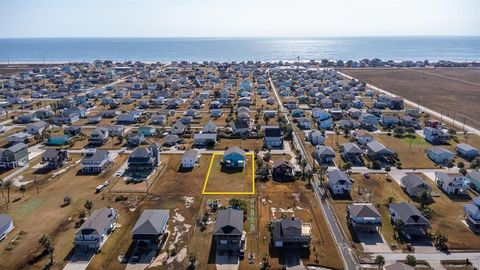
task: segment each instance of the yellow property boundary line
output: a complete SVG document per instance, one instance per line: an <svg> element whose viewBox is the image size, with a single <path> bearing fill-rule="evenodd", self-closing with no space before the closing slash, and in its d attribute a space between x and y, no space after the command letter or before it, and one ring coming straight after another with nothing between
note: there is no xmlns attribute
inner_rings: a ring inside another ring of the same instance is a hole
<svg viewBox="0 0 480 270"><path fill-rule="evenodd" d="M254 153L246 153L246 156L249 155L252 157L252 191L250 192L205 192L206 188L210 175L214 160L216 155L220 155L222 156L225 154L222 152L215 152L214 154L213 152L211 159L206 178L204 184L202 192L203 195L251 195L255 194L255 170L254 157Z"/></svg>

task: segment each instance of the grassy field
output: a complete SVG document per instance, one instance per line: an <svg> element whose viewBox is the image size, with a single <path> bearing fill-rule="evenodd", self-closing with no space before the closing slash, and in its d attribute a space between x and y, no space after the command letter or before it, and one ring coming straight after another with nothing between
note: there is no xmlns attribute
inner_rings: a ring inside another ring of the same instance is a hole
<svg viewBox="0 0 480 270"><path fill-rule="evenodd" d="M391 92L404 97L412 101L417 102L424 106L451 117L456 113L456 119L460 121L466 120L466 123L472 125L477 128L480 128L480 115L476 105L480 103L480 96L478 93L480 86L478 82L478 78L480 74L480 69L445 69L349 69L343 71L350 75Z"/></svg>
<svg viewBox="0 0 480 270"><path fill-rule="evenodd" d="M221 165L221 162L223 158L223 155L215 155L213 158L212 166L210 170L210 174L207 181L204 191L207 192L253 192L253 187L252 185L253 177L252 173L253 159L252 155L246 155L245 167L241 169L236 169L226 168Z"/></svg>
<svg viewBox="0 0 480 270"><path fill-rule="evenodd" d="M389 136L385 134L374 134L376 139L387 147L394 149L396 153L397 153L403 168L415 168L419 169L428 168L435 168L434 162L429 159L426 152L432 146L422 138L417 135L413 140L410 147L410 138L397 138L393 136Z"/></svg>
<svg viewBox="0 0 480 270"><path fill-rule="evenodd" d="M72 242L75 231L75 222L82 211L85 200L92 200L95 209L108 206L119 207L111 198L101 193L95 195L95 187L102 183L110 177L122 161L120 156L117 162L109 169L100 175L78 175L79 165L70 167L59 177L39 186L39 195L32 183L27 187L27 191L23 194L14 188L11 192L11 198L12 202L6 210L7 214L11 215L15 223L15 229L9 234L9 238L0 244L0 269L41 269L48 259L44 256L39 256L41 249L38 243L39 237L44 234L51 234L55 247L55 269L61 269L65 263L64 259L72 248ZM62 207L63 199L67 195L72 197L71 205ZM20 239L16 239L15 244L11 243L12 239L20 235ZM7 251L6 246L13 244L13 248ZM38 262L31 261L38 256ZM15 256L11 256L14 252Z"/></svg>

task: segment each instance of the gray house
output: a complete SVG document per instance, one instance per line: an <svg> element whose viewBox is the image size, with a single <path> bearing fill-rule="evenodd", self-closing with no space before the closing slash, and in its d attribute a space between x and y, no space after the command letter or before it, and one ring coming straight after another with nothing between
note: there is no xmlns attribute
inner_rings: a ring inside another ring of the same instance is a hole
<svg viewBox="0 0 480 270"><path fill-rule="evenodd" d="M108 236L116 226L116 222L118 218L118 214L116 210L112 208L104 208L95 210L85 222L81 226L77 231L73 242L76 249L87 250L93 250L95 251L101 248L105 241Z"/></svg>
<svg viewBox="0 0 480 270"><path fill-rule="evenodd" d="M311 224L305 223L300 219L296 219L292 217L273 221L272 226L272 239L274 246L279 248L286 247L309 247L311 240Z"/></svg>
<svg viewBox="0 0 480 270"><path fill-rule="evenodd" d="M463 143L460 143L456 145L456 150L459 156L463 157L469 160L476 158L478 156L479 156L479 150L467 144Z"/></svg>
<svg viewBox="0 0 480 270"><path fill-rule="evenodd" d="M344 171L336 170L331 170L333 171L328 171L327 176L328 174L328 183L331 190L334 195L345 195L349 194L352 187L352 182L350 178Z"/></svg>
<svg viewBox="0 0 480 270"><path fill-rule="evenodd" d="M432 188L431 186L427 184L424 180L417 175L412 173L413 174L408 174L405 176L401 178L401 182L404 189L407 194L411 197L420 197L422 193L426 192L427 194L431 194Z"/></svg>
<svg viewBox="0 0 480 270"><path fill-rule="evenodd" d="M169 210L146 209L148 210L144 210L131 231L133 241L137 243L143 242L148 243L156 243L160 242L165 235L167 229L167 225L169 217Z"/></svg>
<svg viewBox="0 0 480 270"><path fill-rule="evenodd" d="M342 158L346 161L350 161L354 164L362 163L361 160L362 155L364 154L364 150L361 149L357 144L353 143L346 143L341 145L342 152L341 153Z"/></svg>
<svg viewBox="0 0 480 270"><path fill-rule="evenodd" d="M5 149L0 149L0 168L12 169L17 167L21 167L25 166L28 162L29 158L28 157L29 152L28 151L28 146L23 143L17 143Z"/></svg>
<svg viewBox="0 0 480 270"><path fill-rule="evenodd" d="M326 146L318 146L318 144L315 151L315 155L316 159L319 164L331 164L335 158L335 152L332 147Z"/></svg>
<svg viewBox="0 0 480 270"><path fill-rule="evenodd" d="M68 152L65 150L57 149L53 149L49 148L43 153L42 158L42 163L45 163L44 167L51 170L59 168L63 166L65 162L68 158Z"/></svg>
<svg viewBox="0 0 480 270"><path fill-rule="evenodd" d="M99 173L103 171L111 164L110 155L109 151L105 150L97 150L93 153L89 153L83 158L82 163L82 170L81 168L82 173L87 174L95 174Z"/></svg>
<svg viewBox="0 0 480 270"><path fill-rule="evenodd" d="M379 160L388 161L392 158L395 153L393 149L385 147L385 146L377 141L374 140L366 144L367 149L367 153L369 157L373 160Z"/></svg>
<svg viewBox="0 0 480 270"><path fill-rule="evenodd" d="M420 212L416 207L410 204L402 202L400 203L391 203L389 207L390 214L392 220L401 231L405 234L411 236L423 236L426 230L430 227L430 223Z"/></svg>
<svg viewBox="0 0 480 270"><path fill-rule="evenodd" d="M381 224L381 215L377 209L370 203L353 203L347 207L347 217L349 224L352 228L356 230L365 231L376 232Z"/></svg>
<svg viewBox="0 0 480 270"><path fill-rule="evenodd" d="M213 235L214 240L216 244L217 250L219 254L239 255L242 248L242 243L241 239L243 234L243 210L236 209L232 208L222 210L218 211L217 218Z"/></svg>

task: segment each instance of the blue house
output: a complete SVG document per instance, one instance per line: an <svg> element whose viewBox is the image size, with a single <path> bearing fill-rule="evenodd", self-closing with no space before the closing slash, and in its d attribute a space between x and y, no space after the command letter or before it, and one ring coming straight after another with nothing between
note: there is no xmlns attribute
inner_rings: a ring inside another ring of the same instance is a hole
<svg viewBox="0 0 480 270"><path fill-rule="evenodd" d="M319 128L324 129L332 129L333 125L333 123L332 118L327 118L329 119L322 120L318 120L318 124Z"/></svg>
<svg viewBox="0 0 480 270"><path fill-rule="evenodd" d="M238 168L243 168L245 165L245 151L235 146L228 149L224 152L223 160L223 164L225 167Z"/></svg>
<svg viewBox="0 0 480 270"><path fill-rule="evenodd" d="M140 128L139 126L138 132L139 134L143 134L146 137L154 136L156 132L156 129L154 127L150 126L141 126Z"/></svg>
<svg viewBox="0 0 480 270"><path fill-rule="evenodd" d="M58 146L65 145L71 142L71 137L66 135L61 135L59 136L52 136L48 139L47 144L47 145L54 146Z"/></svg>

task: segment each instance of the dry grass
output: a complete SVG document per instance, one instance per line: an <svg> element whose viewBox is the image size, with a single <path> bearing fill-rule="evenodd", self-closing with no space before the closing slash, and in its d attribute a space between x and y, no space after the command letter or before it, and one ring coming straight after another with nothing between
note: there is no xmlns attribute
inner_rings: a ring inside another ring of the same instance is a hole
<svg viewBox="0 0 480 270"><path fill-rule="evenodd" d="M215 155L210 172L209 178L205 188L205 192L252 192L252 183L253 179L252 173L253 159L251 155L247 155L245 162L245 167L241 169L231 169L222 167L221 162L223 159L223 155Z"/></svg>
<svg viewBox="0 0 480 270"><path fill-rule="evenodd" d="M428 158L427 153L428 149L432 146L422 138L417 136L413 140L410 148L410 138L397 138L393 136L389 136L385 134L374 134L376 139L387 147L394 149L398 156L403 168L409 169L410 168L424 169L429 168L435 168L435 163Z"/></svg>
<svg viewBox="0 0 480 270"><path fill-rule="evenodd" d="M438 112L442 112L448 116L453 117L453 112L456 111L456 119L462 121L465 117L466 123L480 128L480 116L476 105L480 103L479 87L476 77L480 74L480 70L476 69L469 70L465 69L450 71L448 69L438 69L433 70L429 69L350 69L343 71L348 74L413 101L420 101L420 104ZM451 77L470 81L477 84L463 82L433 75L431 74L436 74L445 75L446 73Z"/></svg>

